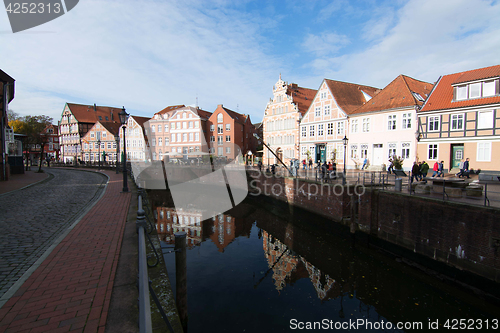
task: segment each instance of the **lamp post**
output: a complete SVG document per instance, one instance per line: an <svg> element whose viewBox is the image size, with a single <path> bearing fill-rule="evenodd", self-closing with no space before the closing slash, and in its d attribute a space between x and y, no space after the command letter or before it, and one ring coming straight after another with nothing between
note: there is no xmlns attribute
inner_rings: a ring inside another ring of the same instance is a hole
<svg viewBox="0 0 500 333"><path fill-rule="evenodd" d="M122 111L119 114L120 121L122 125L123 129L123 138L124 148L123 153L124 151L123 166L123 188L122 192L128 192L127 175L126 162L127 158L126 151L126 125L128 118L129 114L127 114L124 107L122 107Z"/></svg>
<svg viewBox="0 0 500 333"><path fill-rule="evenodd" d="M348 137L347 139L346 134L343 139L342 138L344 149L344 160L343 177L343 185L347 184L346 183L346 150L348 142Z"/></svg>
<svg viewBox="0 0 500 333"><path fill-rule="evenodd" d="M100 132L97 132L97 136L98 152L98 169L100 170L101 165L100 156L101 141Z"/></svg>
<svg viewBox="0 0 500 333"><path fill-rule="evenodd" d="M119 134L117 134L115 135L116 149L116 174L120 173L119 172Z"/></svg>

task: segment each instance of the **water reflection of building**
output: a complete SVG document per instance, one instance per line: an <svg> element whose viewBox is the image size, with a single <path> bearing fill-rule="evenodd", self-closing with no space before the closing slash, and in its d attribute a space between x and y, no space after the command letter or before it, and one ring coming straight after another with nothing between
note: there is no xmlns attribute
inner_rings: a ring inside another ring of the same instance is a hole
<svg viewBox="0 0 500 333"><path fill-rule="evenodd" d="M235 238L235 218L229 215L225 214L220 214L212 218L213 223L212 228L212 233L210 238L217 247L219 252L224 252L224 248L230 244Z"/></svg>
<svg viewBox="0 0 500 333"><path fill-rule="evenodd" d="M174 233L179 232L186 232L187 236L187 246L192 247L198 244L202 241L202 224L201 219L202 213L195 210L184 211L166 207L156 207L155 212L156 225L157 231L161 240L169 244L175 244Z"/></svg>
<svg viewBox="0 0 500 333"><path fill-rule="evenodd" d="M309 277L316 291L318 297L321 301L338 297L341 290L335 290L335 280L328 275L323 273L316 267L300 256L295 255L290 248L267 232L263 230L263 247L265 256L268 262L269 268L273 270L273 278L277 290L280 291L288 284L292 284L300 279Z"/></svg>

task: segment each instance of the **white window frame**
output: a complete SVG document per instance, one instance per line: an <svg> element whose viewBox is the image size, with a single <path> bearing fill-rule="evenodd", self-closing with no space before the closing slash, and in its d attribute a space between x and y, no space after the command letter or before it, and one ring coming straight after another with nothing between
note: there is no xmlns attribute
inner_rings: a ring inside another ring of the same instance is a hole
<svg viewBox="0 0 500 333"><path fill-rule="evenodd" d="M494 122L493 115L493 111L491 110L487 110L489 111L478 111L477 118L477 128L480 129L486 129L493 128Z"/></svg>
<svg viewBox="0 0 500 333"><path fill-rule="evenodd" d="M438 160L439 152L439 148L438 144L428 144L427 150L427 154L428 160ZM435 156L431 156L431 148L433 153L435 150Z"/></svg>
<svg viewBox="0 0 500 333"><path fill-rule="evenodd" d="M429 116L427 122L428 120L428 131L431 132L435 132L439 131L440 127L440 116ZM433 124L432 128L431 129L431 124ZM436 124L437 122L437 126Z"/></svg>
<svg viewBox="0 0 500 333"><path fill-rule="evenodd" d="M468 85L463 85L461 86L457 86L456 89L456 93L455 100L457 101L466 100L468 97Z"/></svg>
<svg viewBox="0 0 500 333"><path fill-rule="evenodd" d="M321 106L317 106L316 108L315 106L315 117L320 117L321 115Z"/></svg>
<svg viewBox="0 0 500 333"><path fill-rule="evenodd" d="M454 114L450 115L450 130L453 131L463 130L464 128L464 113L459 113L461 114Z"/></svg>
<svg viewBox="0 0 500 333"><path fill-rule="evenodd" d="M362 121L362 132L370 132L370 118L363 118Z"/></svg>
<svg viewBox="0 0 500 333"><path fill-rule="evenodd" d="M397 129L396 123L397 121L397 116L395 115L388 115L387 120L388 127L387 127L389 131L392 131Z"/></svg>
<svg viewBox="0 0 500 333"><path fill-rule="evenodd" d="M478 142L477 144L477 148L476 161L481 162L491 162L492 143L488 141L489 142Z"/></svg>
<svg viewBox="0 0 500 333"><path fill-rule="evenodd" d="M351 132L353 133L357 133L358 131L358 119L352 119L351 124Z"/></svg>
<svg viewBox="0 0 500 333"><path fill-rule="evenodd" d="M412 113L403 113L402 118L402 129L411 129L412 125Z"/></svg>

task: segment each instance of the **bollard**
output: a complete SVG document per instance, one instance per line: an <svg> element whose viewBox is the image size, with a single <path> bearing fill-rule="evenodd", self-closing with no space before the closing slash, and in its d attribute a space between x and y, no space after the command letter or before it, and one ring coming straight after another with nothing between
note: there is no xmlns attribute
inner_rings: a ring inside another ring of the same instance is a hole
<svg viewBox="0 0 500 333"><path fill-rule="evenodd" d="M145 229L146 223L144 210L142 208L142 199L139 195L136 227L138 234L139 245L138 246L139 264L138 262L139 284L139 330L141 333L146 332L152 332L151 312L148 283L149 285L147 266L147 256L145 238Z"/></svg>
<svg viewBox="0 0 500 333"><path fill-rule="evenodd" d="M397 191L401 192L402 190L402 178L396 178L395 181L395 191Z"/></svg>
<svg viewBox="0 0 500 333"><path fill-rule="evenodd" d="M175 256L176 278L176 303L179 314L180 320L183 327L184 332L187 332L187 277L186 254L186 232L178 232L174 233L175 239Z"/></svg>

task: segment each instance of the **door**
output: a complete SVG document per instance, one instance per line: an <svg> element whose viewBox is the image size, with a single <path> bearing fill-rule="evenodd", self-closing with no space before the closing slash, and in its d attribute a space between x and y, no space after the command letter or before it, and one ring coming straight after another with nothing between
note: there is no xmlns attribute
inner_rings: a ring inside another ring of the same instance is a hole
<svg viewBox="0 0 500 333"><path fill-rule="evenodd" d="M322 144L316 146L316 162L320 161L322 163L326 161L326 148L324 144Z"/></svg>
<svg viewBox="0 0 500 333"><path fill-rule="evenodd" d="M453 145L452 148L452 155L451 159L452 163L451 167L454 169L454 168L458 168L459 166L460 161L464 158L464 146L462 145Z"/></svg>
<svg viewBox="0 0 500 333"><path fill-rule="evenodd" d="M383 156L384 158L383 149L383 145L381 144L374 144L373 147L373 161L370 161L370 164L373 165L380 165L385 162L384 161Z"/></svg>

